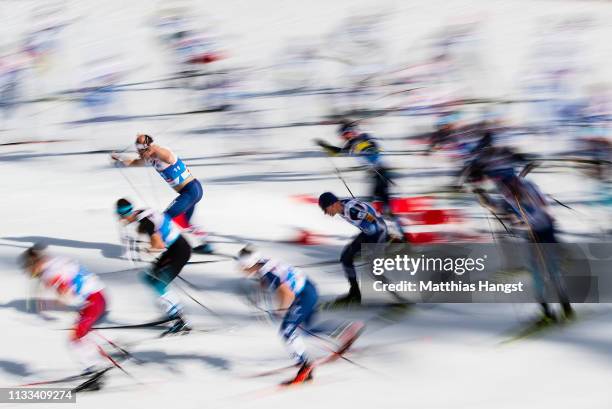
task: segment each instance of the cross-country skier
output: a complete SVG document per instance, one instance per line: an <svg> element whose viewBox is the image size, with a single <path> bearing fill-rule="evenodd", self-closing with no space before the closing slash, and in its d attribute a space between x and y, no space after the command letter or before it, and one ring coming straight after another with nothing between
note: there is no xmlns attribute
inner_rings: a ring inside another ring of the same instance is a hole
<svg viewBox="0 0 612 409"><path fill-rule="evenodd" d="M282 317L280 333L291 356L300 368L294 378L286 382L286 384L296 384L312 379L314 363L309 357L300 333L318 336L317 334L332 336L339 341L339 347L336 353L340 354L344 352L353 344L364 328L364 324L360 322L350 322L338 325L328 322L324 325L317 326L313 325L318 297L317 291L313 283L300 271L295 268L272 259L263 257L248 245L240 251L238 257L238 262L243 272L249 277L259 280L263 288L274 292L278 299L278 308L273 312Z"/></svg>
<svg viewBox="0 0 612 409"><path fill-rule="evenodd" d="M80 304L78 321L70 335L70 345L79 361L84 368L83 375L95 373L103 364L105 358L109 360L109 356L93 337L92 327L104 314L106 310L106 301L103 290L104 286L97 276L90 272L76 261L65 258L48 255L44 245L35 244L24 252L20 257L21 266L30 276L39 280L45 287L55 290L60 297L69 297L75 299ZM90 387L95 389L100 387L100 378L95 384Z"/></svg>
<svg viewBox="0 0 612 409"><path fill-rule="evenodd" d="M535 184L511 172L503 173L499 172L487 175L495 181L502 195L501 199L494 199L480 189L475 190L482 205L489 209L492 213L502 212L511 216L517 229L527 240L530 244L530 269L532 273L537 299L541 306L543 314L542 323L554 322L556 318L546 301L544 283L545 277L549 277L553 282L566 319L571 319L574 314L568 298L564 283L559 270L559 259L556 246L558 242L555 233L555 220L549 212L546 199Z"/></svg>
<svg viewBox="0 0 612 409"><path fill-rule="evenodd" d="M344 219L348 222L361 230L360 234L354 238L352 242L347 245L342 252L340 259L346 276L350 285L349 293L335 301L340 304L345 303L361 303L361 292L357 281L356 272L354 264L354 257L361 249L362 244L377 244L386 243L388 239L387 227L385 222L381 215L369 204L355 199L340 199L330 192L326 192L320 195L318 203L323 212L332 217L339 214Z"/></svg>
<svg viewBox="0 0 612 409"><path fill-rule="evenodd" d="M139 157L132 159L123 159L116 153L110 154L113 159L124 166L140 166L147 164L153 166L160 175L179 195L168 207L165 211L180 227L197 236L204 235L197 227L191 224L191 219L196 205L201 199L203 195L203 188L199 181L195 178L182 160L169 149L155 144L151 136L138 133L135 144ZM212 252L211 244L204 242L192 250L201 253L208 253Z"/></svg>
<svg viewBox="0 0 612 409"><path fill-rule="evenodd" d="M372 200L381 200L383 211L394 223L402 240L404 240L404 233L400 222L396 216L392 213L390 202L390 185L393 184L391 173L386 165L383 163L381 150L375 140L367 133L361 131L355 122L347 121L342 121L337 131L338 135L346 141L342 147L332 146L319 138L314 141L330 155L337 155L342 154L356 157L363 161L367 167L369 176L373 181L373 187L371 193Z"/></svg>
<svg viewBox="0 0 612 409"><path fill-rule="evenodd" d="M443 148L448 145L457 143L458 136L463 130L460 124L460 116L459 112L451 111L442 113L437 119L435 125L435 130L427 135L429 141L429 145L425 153L428 155L437 150Z"/></svg>
<svg viewBox="0 0 612 409"><path fill-rule="evenodd" d="M500 180L506 175L512 175L516 174L516 169L521 166L529 163L526 156L508 147L501 147L493 146L490 136L487 139L488 132L481 140L471 154L466 156L464 165L459 174L458 186L462 186L465 182L474 183L482 181L487 175L491 178Z"/></svg>
<svg viewBox="0 0 612 409"><path fill-rule="evenodd" d="M169 287L170 282L179 274L190 258L192 249L187 241L181 234L178 228L166 213L159 213L150 209L135 210L132 203L123 197L117 201L116 211L122 222L126 224L137 223L137 232L149 236L150 240L150 247L148 251L153 254L160 253L159 257L155 260L151 269L143 272L143 280L152 287L159 297L158 301L167 315L168 319L173 320L173 324L166 333L188 332L190 329L182 314L183 309L179 299Z"/></svg>

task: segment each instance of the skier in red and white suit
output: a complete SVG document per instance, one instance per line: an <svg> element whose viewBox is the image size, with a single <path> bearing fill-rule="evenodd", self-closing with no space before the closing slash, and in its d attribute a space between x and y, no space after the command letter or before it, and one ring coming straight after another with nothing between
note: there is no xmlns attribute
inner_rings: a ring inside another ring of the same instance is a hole
<svg viewBox="0 0 612 409"><path fill-rule="evenodd" d="M61 298L71 297L79 302L79 317L70 336L70 344L80 362L87 372L92 371L101 364L102 358L109 358L106 353L92 337L92 326L102 317L106 310L106 301L103 290L104 286L98 277L73 260L67 258L51 256L46 254L44 245L35 244L21 255L20 259L22 267L31 277L39 279L44 286L55 290Z"/></svg>

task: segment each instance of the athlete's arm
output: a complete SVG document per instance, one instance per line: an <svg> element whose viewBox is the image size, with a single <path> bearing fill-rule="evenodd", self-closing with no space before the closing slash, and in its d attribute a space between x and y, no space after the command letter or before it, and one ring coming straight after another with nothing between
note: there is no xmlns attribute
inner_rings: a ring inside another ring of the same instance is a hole
<svg viewBox="0 0 612 409"><path fill-rule="evenodd" d="M38 284L42 284L44 288L55 291L56 296L55 300L63 305L70 306L74 301L70 295L70 285L64 282L59 274L51 277L42 277ZM36 297L35 306L35 312L39 314L44 314L48 307L45 300ZM36 287L36 293L37 295L40 288L40 285Z"/></svg>
<svg viewBox="0 0 612 409"><path fill-rule="evenodd" d="M138 232L149 235L150 239L150 247L149 251L154 252L158 252L165 249L164 243L159 233L156 232L153 222L146 217L139 222Z"/></svg>
<svg viewBox="0 0 612 409"><path fill-rule="evenodd" d="M352 220L357 220L355 221L367 219L365 218L369 216L366 208L360 203L354 203L349 209L349 215Z"/></svg>
<svg viewBox="0 0 612 409"><path fill-rule="evenodd" d="M331 145L321 139L315 139L314 142L322 148L330 155L336 155L342 152L342 148Z"/></svg>
<svg viewBox="0 0 612 409"><path fill-rule="evenodd" d="M286 283L282 283L277 289L277 295L279 302L279 311L286 311L290 307L294 300L295 296L293 292Z"/></svg>
<svg viewBox="0 0 612 409"><path fill-rule="evenodd" d="M374 225L375 219L373 215L369 213L367 208L361 203L355 203L349 210L349 216L352 220L360 222L360 226L364 229L365 234L374 234L376 231L376 226Z"/></svg>
<svg viewBox="0 0 612 409"><path fill-rule="evenodd" d="M284 312L290 307L294 300L295 296L293 292L290 288L286 283L282 283L280 277L268 270L261 278L261 283L264 288L275 291L279 304L278 308L279 312Z"/></svg>
<svg viewBox="0 0 612 409"><path fill-rule="evenodd" d="M137 157L139 158L127 159L121 159L121 157L116 152L112 152L114 153L111 153L111 158L120 163L124 166L128 167L133 166L142 166L145 164L145 160L143 158Z"/></svg>
<svg viewBox="0 0 612 409"><path fill-rule="evenodd" d="M172 164L176 161L176 159L170 150L156 145L153 145L149 147L150 151L149 156L159 159L164 162ZM122 159L116 152L112 152L111 156L115 161L119 162L124 166L128 167L133 166L143 166L146 162L145 158L139 157L132 159Z"/></svg>
<svg viewBox="0 0 612 409"><path fill-rule="evenodd" d="M171 151L165 148L160 146L154 145L155 146L151 146L152 154L155 157L166 163L172 164L177 160Z"/></svg>
<svg viewBox="0 0 612 409"><path fill-rule="evenodd" d="M153 252L157 252L161 251L165 249L165 245L160 235L161 234L155 233L154 234L150 236L150 243L151 247L150 247L149 251Z"/></svg>

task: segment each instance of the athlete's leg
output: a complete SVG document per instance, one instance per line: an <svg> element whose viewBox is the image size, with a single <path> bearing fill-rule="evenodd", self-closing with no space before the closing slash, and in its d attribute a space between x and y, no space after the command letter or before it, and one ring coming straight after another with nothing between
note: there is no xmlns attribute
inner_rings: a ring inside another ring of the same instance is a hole
<svg viewBox="0 0 612 409"><path fill-rule="evenodd" d="M548 228L535 232L535 236L539 243L539 247L543 257L545 266L545 271L552 280L554 284L559 300L562 305L566 317L570 317L574 314L570 304L566 286L560 271L559 260L559 243L556 237L554 225L552 223Z"/></svg>
<svg viewBox="0 0 612 409"><path fill-rule="evenodd" d="M189 260L191 256L191 247L187 241L180 235L175 242L170 246L169 250L172 250L168 263L170 268L167 272L168 276L167 277L168 282L172 281L182 270Z"/></svg>
<svg viewBox="0 0 612 409"><path fill-rule="evenodd" d="M181 315L183 309L178 296L169 288L169 284L180 272L189 259L191 254L191 249L189 245L183 237L181 235L160 257L156 262L151 271L145 272L144 279L156 292L159 297L158 302L162 308L169 317L177 317Z"/></svg>
<svg viewBox="0 0 612 409"><path fill-rule="evenodd" d="M102 292L100 291L88 296L86 303L79 313L79 319L75 328L73 336L73 339L79 339L86 335L90 331L92 326L101 318L105 311L106 307L106 302Z"/></svg>
<svg viewBox="0 0 612 409"><path fill-rule="evenodd" d="M355 257L361 249L362 244L368 241L368 237L365 233L361 233L353 239L354 240L345 247L341 255L340 260L344 271L350 286L349 292L345 297L341 297L337 302L352 302L361 303L361 294L357 278L354 262Z"/></svg>
<svg viewBox="0 0 612 409"><path fill-rule="evenodd" d="M194 180L194 181L189 184L195 186L191 189L193 189L195 194L196 199L195 200L191 206L185 211L185 214L186 218L190 225L191 225L191 219L195 210L195 207L198 202L202 199L203 195L203 189L200 182L198 180Z"/></svg>
<svg viewBox="0 0 612 409"><path fill-rule="evenodd" d="M203 196L203 190L199 180L193 180L181 190L180 194L172 203L166 211L166 214L170 215L175 223L193 235L197 240L198 244L194 247L194 251L205 254L210 254L213 250L212 246L206 241L206 233L199 228L191 223L191 219L195 210L196 204L200 201Z"/></svg>
<svg viewBox="0 0 612 409"><path fill-rule="evenodd" d="M79 312L79 317L70 341L70 345L78 360L85 369L91 369L103 363L101 352L101 348L90 336L91 327L102 317L106 309L106 302L102 292L97 292L92 294L88 297L84 306Z"/></svg>
<svg viewBox="0 0 612 409"><path fill-rule="evenodd" d="M306 353L304 342L298 332L298 328L305 326L311 320L314 313L317 300L317 294L315 288L307 281L306 285L290 307L285 315L280 327L280 333L292 358L301 364L308 361L308 357Z"/></svg>
<svg viewBox="0 0 612 409"><path fill-rule="evenodd" d="M397 232L403 241L405 238L405 234L399 219L392 211L391 204L391 199L389 191L389 185L391 182L389 173L384 169L380 169L375 172L374 178L375 178L373 193L375 199L381 200L382 204L382 213L388 217L393 223L397 230Z"/></svg>
<svg viewBox="0 0 612 409"><path fill-rule="evenodd" d="M165 213L173 219L184 213L188 223L195 209L195 205L200 201L203 195L203 190L199 181L195 179L181 189L179 196L175 198L165 211Z"/></svg>

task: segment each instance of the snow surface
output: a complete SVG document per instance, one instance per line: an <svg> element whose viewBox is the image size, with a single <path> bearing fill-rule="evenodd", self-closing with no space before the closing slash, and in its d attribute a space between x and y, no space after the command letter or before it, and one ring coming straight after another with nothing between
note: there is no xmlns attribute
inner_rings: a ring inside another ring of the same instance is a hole
<svg viewBox="0 0 612 409"><path fill-rule="evenodd" d="M187 159L194 174L204 182L205 194L196 214L197 220L220 241L236 237L258 244L262 252L297 265L338 257L343 242L355 232L342 221L325 218L316 207L293 200L290 195L316 195L325 190L344 191L325 158L289 154L312 150L311 138L333 139L332 126L297 127L263 130L253 137L240 133L197 133L198 129L215 126L227 119L221 113L102 122L73 126L66 123L90 117L91 113L76 104L55 101L24 106L3 126L2 142L57 139L62 142L3 146L0 167L3 177L2 224L0 242L2 348L0 352L0 385L8 387L28 381L71 374L79 369L68 352L65 328L72 324L75 313L54 305L41 316L26 311L28 283L16 266L16 256L33 242L45 240L54 254L73 256L102 278L108 289L111 322L137 322L158 316L151 293L137 278L132 265L119 257L121 251L112 206L121 195L162 210L175 195L151 169L118 169L110 166L108 155L91 151L126 147L138 131L146 131ZM216 318L186 298L187 313L197 327L232 326L219 331L158 340L147 330L105 331L105 335L129 347L146 364L125 363L134 379L116 370L110 371L105 390L78 396L78 408L257 408L261 407L458 408L607 408L612 402L608 380L612 369L612 313L607 306L581 306L577 311L598 310L596 317L534 339L507 345L499 345L511 329L537 312L531 305L426 305L390 324L374 321L348 356L360 366L342 360L318 369L313 385L277 392L270 389L290 373L262 378L246 378L250 374L290 363L274 326L248 305L242 293L244 281L231 261L187 266L181 275L206 289L189 292L220 314ZM487 78L486 92L498 97L511 96L526 47L542 16L586 13L599 22L589 53L599 79L609 74L612 9L607 2L567 1L408 1L404 2L338 1L225 1L194 3L196 10L216 18L236 64L266 66L291 36L315 36L332 30L349 11L382 10L393 15L383 26L393 60L398 63L431 28L456 19L481 19L491 78ZM28 95L49 94L76 87L84 80L83 63L99 54L122 56L128 82L169 76L168 57L161 56L149 22L157 5L151 1L66 2L74 23L65 30L59 55L38 84L30 80ZM110 113L129 116L177 112L185 98L170 90L126 93ZM32 1L4 1L0 3L0 40L7 46L24 31ZM345 291L345 281L338 266L306 269L325 298ZM563 180L544 175L538 177L548 193L591 191L595 188L570 174ZM315 247L279 243L294 236L298 227L343 237ZM367 124L375 133L394 137L410 127L410 118L381 118ZM267 102L264 123L283 123L305 114L294 106L284 111ZM423 179L402 177L402 191L416 193L450 181L442 177ZM429 159L411 156L391 158L393 165L414 171L432 166ZM367 193L367 184L354 173L347 179L356 192ZM329 314L336 317L370 319L377 311ZM220 156L242 150L273 151L278 155ZM385 149L410 149L404 140L384 141ZM318 111L320 101L304 99L304 111ZM219 251L236 253L239 244L217 244ZM325 354L314 342L310 343L313 354ZM348 158L335 162L343 167L355 164ZM575 220L569 225L579 230L585 221Z"/></svg>

